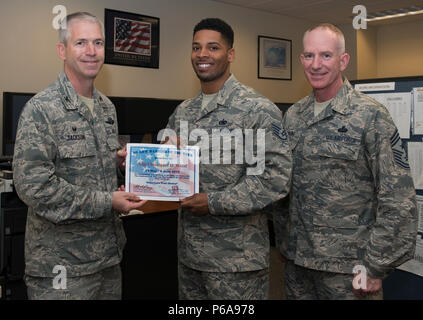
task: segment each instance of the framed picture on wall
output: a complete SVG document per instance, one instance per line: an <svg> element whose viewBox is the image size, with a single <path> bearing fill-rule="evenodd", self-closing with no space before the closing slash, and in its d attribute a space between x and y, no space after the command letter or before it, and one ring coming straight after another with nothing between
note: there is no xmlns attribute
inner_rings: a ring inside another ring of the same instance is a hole
<svg viewBox="0 0 423 320"><path fill-rule="evenodd" d="M105 63L110 64L152 68L159 68L159 36L160 18L109 9L105 9Z"/></svg>
<svg viewBox="0 0 423 320"><path fill-rule="evenodd" d="M263 79L292 80L292 41L290 40L279 38L258 35L258 78Z"/></svg>

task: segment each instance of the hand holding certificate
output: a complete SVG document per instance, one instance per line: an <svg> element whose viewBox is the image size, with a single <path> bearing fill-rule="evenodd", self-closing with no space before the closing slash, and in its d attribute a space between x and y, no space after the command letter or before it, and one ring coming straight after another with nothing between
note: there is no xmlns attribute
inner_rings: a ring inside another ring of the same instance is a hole
<svg viewBox="0 0 423 320"><path fill-rule="evenodd" d="M126 180L125 187L126 191L134 193L142 199L149 200L178 201L199 192L199 148L196 146L186 146L178 149L175 145L155 144L131 143L127 145L126 172Z"/></svg>

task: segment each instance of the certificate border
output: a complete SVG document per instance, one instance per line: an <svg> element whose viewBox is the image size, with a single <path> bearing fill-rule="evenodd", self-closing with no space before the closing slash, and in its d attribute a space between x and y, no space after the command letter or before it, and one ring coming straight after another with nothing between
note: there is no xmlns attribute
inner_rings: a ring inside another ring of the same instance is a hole
<svg viewBox="0 0 423 320"><path fill-rule="evenodd" d="M126 146L127 155L126 158L125 186L125 190L130 191L130 176L131 156L131 151L132 147L155 148L173 149L177 149L177 147L173 145L158 144L138 143L128 143ZM180 149L187 149L194 151L193 163L194 161L194 194L199 192L199 146L185 146ZM162 197L148 196L138 196L140 199L145 200L173 201L179 201L182 199L178 197L168 197L164 196Z"/></svg>

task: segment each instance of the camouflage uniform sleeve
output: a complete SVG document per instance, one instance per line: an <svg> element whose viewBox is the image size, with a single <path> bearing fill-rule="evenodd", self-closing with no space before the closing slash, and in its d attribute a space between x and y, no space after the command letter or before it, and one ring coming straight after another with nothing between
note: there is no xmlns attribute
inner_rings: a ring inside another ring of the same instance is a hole
<svg viewBox="0 0 423 320"><path fill-rule="evenodd" d="M262 129L265 133L265 142L254 138L253 150L257 150L258 144L264 143L264 150L265 156L262 163L263 171L256 174L248 174L247 169L245 174L238 183L223 191L211 192L207 193L210 214L215 215L243 215L252 213L265 207L271 203L285 197L289 191L292 166L292 156L288 145L286 132L283 128L281 115L279 110L275 105L274 108L270 108L252 111L248 118L250 123L245 127L256 129Z"/></svg>
<svg viewBox="0 0 423 320"><path fill-rule="evenodd" d="M168 120L168 124L167 124L166 128L174 130L176 132L178 132L178 128L176 128L177 123L176 122L176 117L178 106L175 111L171 114Z"/></svg>
<svg viewBox="0 0 423 320"><path fill-rule="evenodd" d="M177 137L179 132L178 121L176 121L177 113L180 107L180 105L178 105L173 112L169 117L168 122L165 128L160 131L157 137L158 141L163 141L168 137L174 136Z"/></svg>
<svg viewBox="0 0 423 320"><path fill-rule="evenodd" d="M289 201L289 195L283 199L273 203L272 212L274 226L275 238L275 245L286 258L288 255L289 229L290 223L289 211L289 207L290 199ZM284 130L288 130L287 119L287 113L284 114L283 121ZM291 141L288 134L288 142L291 143ZM289 149L292 150L292 145Z"/></svg>
<svg viewBox="0 0 423 320"><path fill-rule="evenodd" d="M116 166L117 178L118 183L118 187L122 186L120 185L125 185L125 181L126 177L125 171L120 168L120 166ZM115 116L114 118L116 119L115 124L115 130L117 137L119 137L118 124L117 119L117 115L115 110ZM121 143L119 143L119 150L125 147L125 145L121 145ZM117 155L116 156L117 158Z"/></svg>
<svg viewBox="0 0 423 320"><path fill-rule="evenodd" d="M375 179L375 189L377 193L378 203L375 222L371 228L370 236L363 262L368 270L370 277L379 278L384 278L395 268L413 257L414 253L417 233L417 217L415 191L408 164L405 151L402 147L398 132L391 118L386 110L380 109L375 114L374 120L370 124L365 139L366 147L368 154L370 168Z"/></svg>
<svg viewBox="0 0 423 320"><path fill-rule="evenodd" d="M13 166L15 188L20 198L25 202L27 206L32 207L35 213L54 223L69 223L75 220L97 219L112 214L112 193L92 190L81 186L72 185L55 175L55 159L57 155L56 140L52 133L50 124L37 104L29 102L25 107L20 117L16 139Z"/></svg>

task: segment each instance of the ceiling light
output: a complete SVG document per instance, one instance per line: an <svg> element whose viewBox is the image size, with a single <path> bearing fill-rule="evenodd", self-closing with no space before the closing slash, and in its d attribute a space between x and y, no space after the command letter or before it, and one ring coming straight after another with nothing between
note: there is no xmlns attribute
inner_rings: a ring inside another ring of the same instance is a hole
<svg viewBox="0 0 423 320"><path fill-rule="evenodd" d="M423 14L423 8L413 6L413 7L405 9L392 10L388 10L383 12L378 12L371 14L367 14L367 19L366 19L368 22L394 18L402 17L406 16L419 14Z"/></svg>

